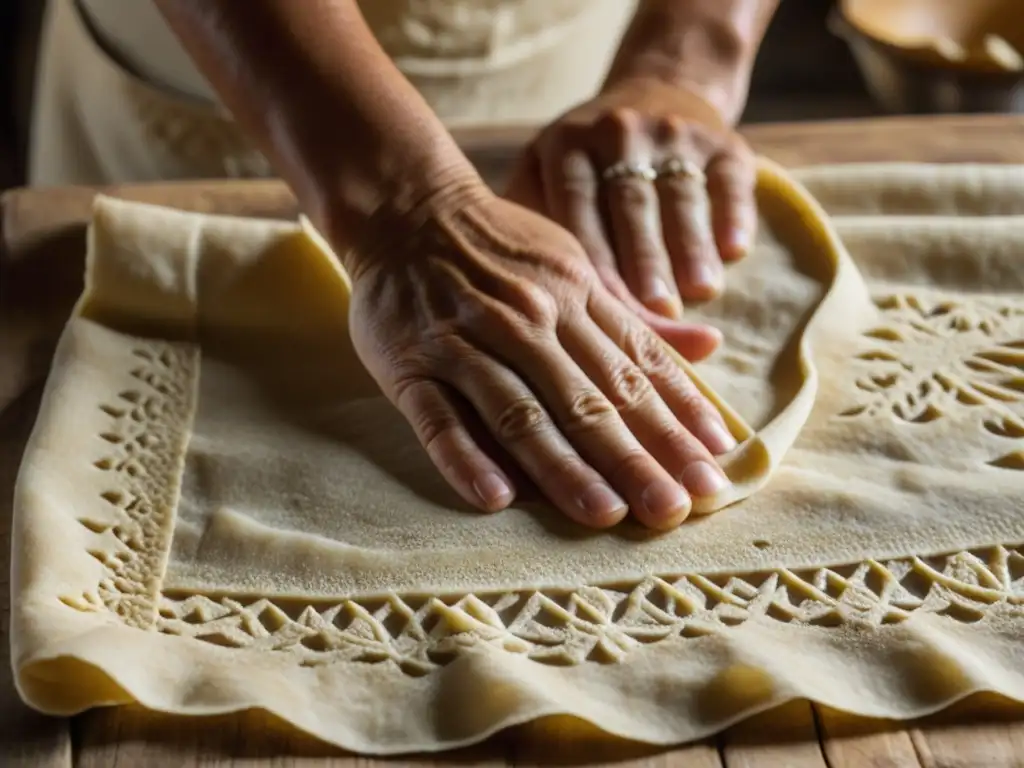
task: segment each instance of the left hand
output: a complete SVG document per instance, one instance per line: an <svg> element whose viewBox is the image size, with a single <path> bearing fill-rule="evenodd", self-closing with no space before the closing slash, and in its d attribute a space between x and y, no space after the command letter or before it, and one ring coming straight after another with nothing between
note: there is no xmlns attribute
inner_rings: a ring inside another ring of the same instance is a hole
<svg viewBox="0 0 1024 768"><path fill-rule="evenodd" d="M708 299L720 291L724 277L723 262L742 258L752 241L757 220L754 192L756 172L753 152L717 111L694 91L653 78L623 80L554 121L528 147L505 194L508 198L545 214L576 235L607 287L658 330L665 318L679 318L683 299Z"/></svg>

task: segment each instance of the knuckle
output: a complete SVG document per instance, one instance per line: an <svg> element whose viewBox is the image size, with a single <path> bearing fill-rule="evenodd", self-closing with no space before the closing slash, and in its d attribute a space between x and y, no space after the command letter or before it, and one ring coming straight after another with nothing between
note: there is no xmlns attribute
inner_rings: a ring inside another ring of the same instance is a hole
<svg viewBox="0 0 1024 768"><path fill-rule="evenodd" d="M622 130L632 131L639 127L641 118L639 112L633 109L626 107L617 107L608 111L606 115L606 120L612 125Z"/></svg>
<svg viewBox="0 0 1024 768"><path fill-rule="evenodd" d="M439 437L457 427L455 420L450 416L429 410L424 410L413 415L411 425L424 447L428 450L435 444Z"/></svg>
<svg viewBox="0 0 1024 768"><path fill-rule="evenodd" d="M642 331L633 334L630 341L630 354L643 374L646 378L667 376L678 369L666 350L664 344L650 332Z"/></svg>
<svg viewBox="0 0 1024 768"><path fill-rule="evenodd" d="M704 458L698 443L695 438L673 419L671 423L666 422L659 427L655 440L663 447L667 455L682 458L684 463L688 463L692 458Z"/></svg>
<svg viewBox="0 0 1024 768"><path fill-rule="evenodd" d="M595 125L596 134L598 138L608 140L619 146L626 139L638 131L641 121L639 113L632 109L626 108L615 108L604 114Z"/></svg>
<svg viewBox="0 0 1024 768"><path fill-rule="evenodd" d="M576 455L560 455L556 453L545 457L536 469L536 478L541 488L550 488L567 489L576 486L579 490L578 496L582 494L593 481L593 470Z"/></svg>
<svg viewBox="0 0 1024 768"><path fill-rule="evenodd" d="M604 394L596 390L588 389L580 392L573 396L569 404L567 427L571 429L588 429L608 421L616 412L612 404Z"/></svg>
<svg viewBox="0 0 1024 768"><path fill-rule="evenodd" d="M678 410L681 411L684 419L688 423L696 423L704 418L710 418L710 415L713 411L711 405L697 389L691 383L678 397Z"/></svg>
<svg viewBox="0 0 1024 768"><path fill-rule="evenodd" d="M748 177L737 169L727 167L710 176L708 180L708 191L716 200L728 199L734 201L747 201L751 199L756 182L752 176Z"/></svg>
<svg viewBox="0 0 1024 768"><path fill-rule="evenodd" d="M563 185L569 190L581 195L592 197L596 194L596 179L592 163L585 153L577 151L570 151L563 154L557 166L562 178Z"/></svg>
<svg viewBox="0 0 1024 768"><path fill-rule="evenodd" d="M669 269L667 254L663 253L655 244L646 240L635 244L632 250L632 259L639 268L646 271L660 271Z"/></svg>
<svg viewBox="0 0 1024 768"><path fill-rule="evenodd" d="M614 468L609 479L615 482L641 477L648 475L653 460L649 454L641 448L633 448L625 451L614 460Z"/></svg>
<svg viewBox="0 0 1024 768"><path fill-rule="evenodd" d="M437 404L431 403L428 398L417 397L417 393L421 393L426 384L422 379L410 377L397 378L393 385L394 401L402 407L409 423L425 448L429 449L440 436L459 426L456 417L451 412Z"/></svg>
<svg viewBox="0 0 1024 768"><path fill-rule="evenodd" d="M714 189L727 189L747 194L751 194L756 185L756 169L752 164L736 158L724 158L712 164L708 178L708 187Z"/></svg>
<svg viewBox="0 0 1024 768"><path fill-rule="evenodd" d="M674 260L681 260L685 263L701 261L710 261L714 256L712 238L711 234L706 224L698 225L684 223L678 228L678 232L670 244L669 250ZM677 263L677 267L682 265Z"/></svg>
<svg viewBox="0 0 1024 768"><path fill-rule="evenodd" d="M509 312L503 314L489 327L487 335L492 341L507 344L510 349L532 353L539 349L546 341L552 331L536 323L521 314Z"/></svg>
<svg viewBox="0 0 1024 768"><path fill-rule="evenodd" d="M702 183L698 179L676 176L669 176L658 179L659 190L668 202L675 205L683 205L691 207L698 207L701 202L704 191Z"/></svg>
<svg viewBox="0 0 1024 768"><path fill-rule="evenodd" d="M408 401L412 396L416 388L421 382L420 378L409 375L400 375L394 378L391 384L391 388L392 398L396 404L402 404Z"/></svg>
<svg viewBox="0 0 1024 768"><path fill-rule="evenodd" d="M555 326L559 315L559 306L558 302L551 292L529 281L518 284L516 300L517 308L529 322L539 327L548 328Z"/></svg>
<svg viewBox="0 0 1024 768"><path fill-rule="evenodd" d="M617 179L613 186L615 203L623 212L633 216L640 216L651 201L650 191L645 183L629 178Z"/></svg>
<svg viewBox="0 0 1024 768"><path fill-rule="evenodd" d="M640 368L634 365L623 365L613 370L609 379L610 397L612 403L618 411L627 411L632 410L640 406L649 399L653 391L653 387L649 379Z"/></svg>
<svg viewBox="0 0 1024 768"><path fill-rule="evenodd" d="M581 242L579 257L560 264L557 269L558 276L567 283L579 291L588 291L596 280L596 273L588 258L589 254L596 253L599 247L592 242L588 240L589 246ZM564 318L567 310L573 308L555 300L559 319ZM580 301L584 300L581 296Z"/></svg>
<svg viewBox="0 0 1024 768"><path fill-rule="evenodd" d="M466 340L464 332L453 325L446 325L445 327L437 330L432 336L428 349L423 356L423 362L433 367L440 366L450 367L459 365L476 354L475 348Z"/></svg>
<svg viewBox="0 0 1024 768"><path fill-rule="evenodd" d="M536 399L529 397L523 397L512 402L503 407L495 422L495 431L500 440L514 442L528 438L550 429L550 421L544 409Z"/></svg>
<svg viewBox="0 0 1024 768"><path fill-rule="evenodd" d="M664 115L658 119L656 126L657 135L662 141L669 142L676 142L689 136L691 132L691 128L685 119L678 115Z"/></svg>

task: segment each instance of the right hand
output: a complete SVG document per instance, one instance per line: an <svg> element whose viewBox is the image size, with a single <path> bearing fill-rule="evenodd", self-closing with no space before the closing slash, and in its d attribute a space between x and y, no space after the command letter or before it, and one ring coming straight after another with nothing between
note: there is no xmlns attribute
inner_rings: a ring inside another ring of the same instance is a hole
<svg viewBox="0 0 1024 768"><path fill-rule="evenodd" d="M467 502L487 512L504 509L518 492L497 451L486 447L493 439L562 513L587 526L606 527L619 522L629 511L646 526L663 530L677 525L690 513L690 495L709 496L729 484L712 456L736 445L720 416L673 360L656 334L604 288L578 242L559 226L482 188L446 211L434 211L412 235L375 252L364 250L346 263L353 281L352 334L359 356L387 396L410 423L438 470ZM707 337L707 329L679 325L677 334Z"/></svg>

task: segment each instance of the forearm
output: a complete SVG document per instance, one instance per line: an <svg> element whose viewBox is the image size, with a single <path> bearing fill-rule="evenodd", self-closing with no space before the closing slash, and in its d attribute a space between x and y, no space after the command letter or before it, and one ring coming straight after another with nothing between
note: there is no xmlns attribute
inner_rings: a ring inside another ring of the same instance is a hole
<svg viewBox="0 0 1024 768"><path fill-rule="evenodd" d="M731 124L738 119L746 100L751 70L759 47L780 0L640 0L636 14L624 37L607 78L606 86L636 77L653 77L682 85L696 91L720 111Z"/></svg>
<svg viewBox="0 0 1024 768"><path fill-rule="evenodd" d="M250 134L295 191L304 210L339 244L349 248L379 221L385 231L406 214L477 183L476 174L435 115L380 48L352 0L156 0L169 23L239 124Z"/></svg>

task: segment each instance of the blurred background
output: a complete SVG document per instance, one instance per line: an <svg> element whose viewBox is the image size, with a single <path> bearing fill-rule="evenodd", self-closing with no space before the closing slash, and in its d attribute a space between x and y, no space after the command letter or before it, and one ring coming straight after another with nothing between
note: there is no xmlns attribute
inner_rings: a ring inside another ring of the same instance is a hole
<svg viewBox="0 0 1024 768"><path fill-rule="evenodd" d="M859 117L887 113L1024 111L1019 84L1024 63L1017 52L1024 49L1020 36L1024 27L1024 0L783 0L763 45L754 74L749 104L744 117L744 122L795 121ZM24 163L38 32L45 0L0 0L0 190L24 182ZM931 44L914 49L915 39L931 38ZM992 38L992 29L1011 39Z"/></svg>

